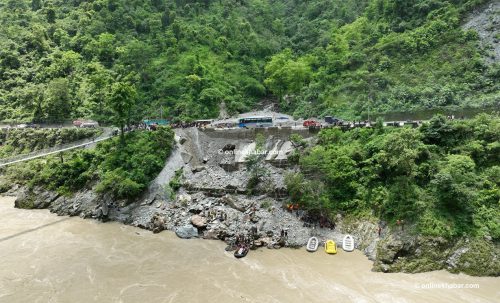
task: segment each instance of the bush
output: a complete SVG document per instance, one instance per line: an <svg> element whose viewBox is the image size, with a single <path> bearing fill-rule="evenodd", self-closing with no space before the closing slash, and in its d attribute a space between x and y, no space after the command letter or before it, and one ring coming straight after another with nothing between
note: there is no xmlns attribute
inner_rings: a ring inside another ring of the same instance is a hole
<svg viewBox="0 0 500 303"><path fill-rule="evenodd" d="M300 166L303 174L292 174L285 176L285 182L292 202L300 204L307 208L328 212L348 212L352 214L373 213L390 222L400 219L415 223L423 234L450 238L464 233L491 237L495 239L499 238L500 186L500 160L487 148L471 148L479 144L484 147L495 144L498 140L497 130L500 119L496 116L482 116L466 121L448 121L439 116L420 129L385 128L383 132L363 129L343 132L337 129L322 130L319 135L319 145L308 148L300 156Z"/></svg>
<svg viewBox="0 0 500 303"><path fill-rule="evenodd" d="M6 174L11 181L32 186L44 186L49 189L61 192L66 194L80 190L86 186L96 184L96 191L102 194L109 193L113 198L133 200L141 194L162 169L166 159L170 154L174 140L173 131L169 128L160 127L156 132L132 132L126 134L125 146L121 143L118 137L99 143L94 150L80 150L64 154L62 160L57 156L48 157L8 167Z"/></svg>

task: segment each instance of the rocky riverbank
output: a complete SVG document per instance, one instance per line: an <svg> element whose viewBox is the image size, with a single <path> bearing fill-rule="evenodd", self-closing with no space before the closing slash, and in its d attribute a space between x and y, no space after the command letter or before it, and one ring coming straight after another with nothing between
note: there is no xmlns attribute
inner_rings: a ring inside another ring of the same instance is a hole
<svg viewBox="0 0 500 303"><path fill-rule="evenodd" d="M91 189L78 192L71 197L65 196L39 188L13 187L7 194L16 195L16 208L47 208L60 215L78 216L106 221L111 220L157 232L170 229L182 238L196 237L226 241L229 249L237 237L243 235L252 242L253 248L266 247L272 249L283 247L301 247L305 245L309 237L314 235L322 240L333 239L340 245L345 234L353 235L357 249L363 251L368 258L374 262L374 270L386 272L417 272L444 269L454 272L463 272L473 275L485 275L496 276L500 275L499 245L488 239L475 239L463 238L453 241L440 238L420 237L412 226L405 226L404 230L391 227L374 219L351 219L339 214L328 220L335 225L316 222L304 211L287 209L284 181L285 173L298 169L290 164L289 158L297 147L278 132L264 135L263 147L268 153L262 163L267 177L254 188L248 189L250 174L241 155L255 150L257 143L255 130L238 134L239 139L231 138L216 132L205 132L194 129L176 130L177 146L162 171L144 195L136 201L116 201L107 196L99 196ZM178 187L177 192L173 191L172 187Z"/></svg>

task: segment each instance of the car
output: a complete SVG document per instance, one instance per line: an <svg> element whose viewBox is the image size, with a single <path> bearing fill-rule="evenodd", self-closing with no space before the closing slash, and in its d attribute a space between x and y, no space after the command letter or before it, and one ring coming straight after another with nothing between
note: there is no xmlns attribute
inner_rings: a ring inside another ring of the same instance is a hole
<svg viewBox="0 0 500 303"><path fill-rule="evenodd" d="M337 118L330 116L325 116L325 122L329 124L336 124L340 122L341 122L341 120Z"/></svg>
<svg viewBox="0 0 500 303"><path fill-rule="evenodd" d="M84 121L86 122L82 122L79 127L82 128L95 128L99 126L99 124L97 122L93 121Z"/></svg>
<svg viewBox="0 0 500 303"><path fill-rule="evenodd" d="M29 126L26 124L20 124L16 125L16 128L26 128Z"/></svg>
<svg viewBox="0 0 500 303"><path fill-rule="evenodd" d="M28 128L40 128L40 125L38 124L33 123L29 123L25 126Z"/></svg>

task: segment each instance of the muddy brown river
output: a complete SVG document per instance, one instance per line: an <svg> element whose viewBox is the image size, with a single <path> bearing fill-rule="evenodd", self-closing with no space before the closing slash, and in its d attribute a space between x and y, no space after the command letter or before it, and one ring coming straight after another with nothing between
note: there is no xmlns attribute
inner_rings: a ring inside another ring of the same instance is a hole
<svg viewBox="0 0 500 303"><path fill-rule="evenodd" d="M189 303L202 302L322 302L497 302L500 297L500 278L481 278L452 274L442 271L419 274L387 274L370 272L371 263L358 251L351 253L340 252L336 255L331 256L319 251L311 254L302 249L261 250L251 251L245 259L235 259L232 254L224 251L225 244L219 241L178 239L171 231L158 234L117 223L104 223L76 218L59 217L44 210L19 210L13 208L14 197L0 198L0 302L185 302Z"/></svg>

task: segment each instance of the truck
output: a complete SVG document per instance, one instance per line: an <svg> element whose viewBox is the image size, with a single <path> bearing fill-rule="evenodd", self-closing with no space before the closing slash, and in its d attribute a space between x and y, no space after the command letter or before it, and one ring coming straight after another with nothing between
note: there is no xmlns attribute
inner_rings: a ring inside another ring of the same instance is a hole
<svg viewBox="0 0 500 303"><path fill-rule="evenodd" d="M313 127L321 127L321 123L317 121L310 119L309 120L305 120L303 123L303 126L308 128Z"/></svg>

